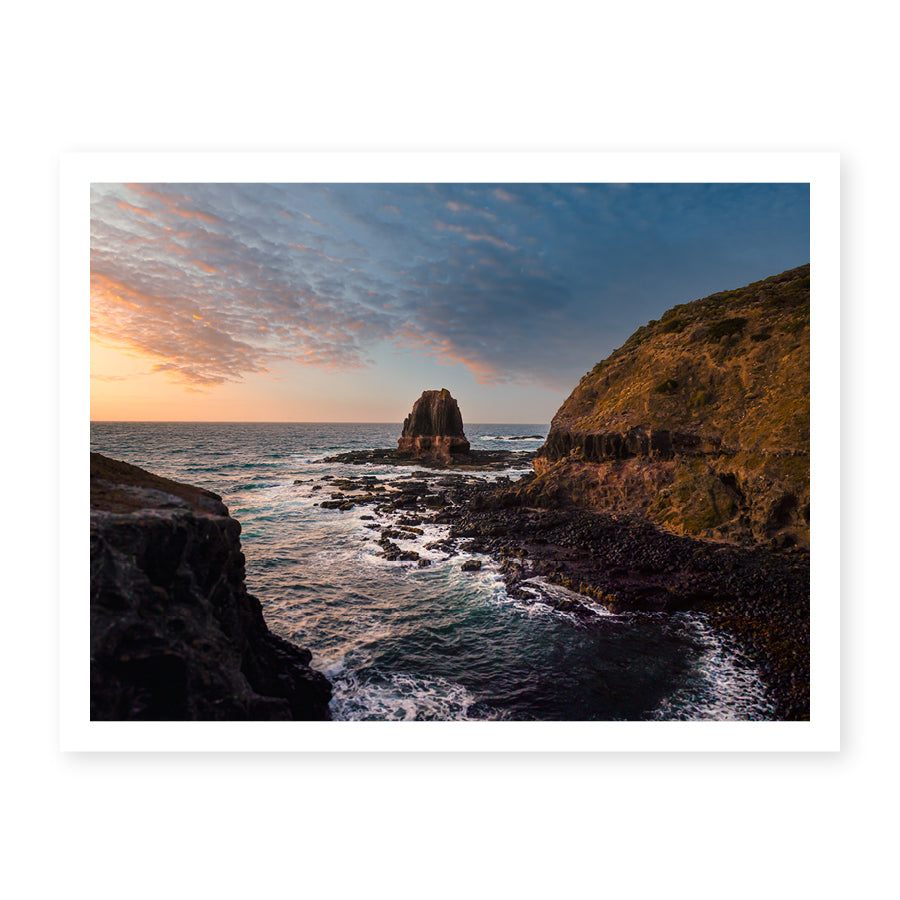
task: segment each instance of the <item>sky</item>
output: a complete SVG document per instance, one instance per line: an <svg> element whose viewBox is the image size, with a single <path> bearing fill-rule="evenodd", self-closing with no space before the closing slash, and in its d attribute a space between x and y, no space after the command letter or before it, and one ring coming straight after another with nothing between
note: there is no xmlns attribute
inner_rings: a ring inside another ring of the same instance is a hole
<svg viewBox="0 0 900 900"><path fill-rule="evenodd" d="M674 305L740 286L809 262L809 186L805 184L220 184L93 184L91 191L91 420L401 422L423 390L448 388L459 403L465 422L546 424L583 375L641 326Z"/></svg>

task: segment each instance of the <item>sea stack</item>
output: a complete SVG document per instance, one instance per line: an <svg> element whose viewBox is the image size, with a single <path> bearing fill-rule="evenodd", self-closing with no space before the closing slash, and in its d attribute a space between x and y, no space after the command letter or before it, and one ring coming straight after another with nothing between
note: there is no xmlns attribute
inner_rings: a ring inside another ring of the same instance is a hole
<svg viewBox="0 0 900 900"><path fill-rule="evenodd" d="M469 453L470 445L464 434L462 417L457 402L446 388L424 391L405 420L397 451L399 456L437 460L449 463L452 455Z"/></svg>

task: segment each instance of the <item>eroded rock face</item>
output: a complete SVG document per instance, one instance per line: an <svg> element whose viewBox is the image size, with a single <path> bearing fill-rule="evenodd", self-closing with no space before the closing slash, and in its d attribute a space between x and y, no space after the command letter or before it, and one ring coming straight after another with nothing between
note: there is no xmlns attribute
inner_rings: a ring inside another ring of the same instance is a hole
<svg viewBox="0 0 900 900"><path fill-rule="evenodd" d="M633 334L625 344L587 373L554 417L548 438L535 459L536 478L522 489L522 503L536 505L568 505L639 516L677 533L744 542L808 546L810 526L809 453L809 356L810 272L808 264L747 286L674 307Z"/></svg>
<svg viewBox="0 0 900 900"><path fill-rule="evenodd" d="M464 434L462 417L457 402L447 389L438 390L425 391L415 403L409 416L405 419L401 436L398 442L398 455L407 457L439 459L449 462L452 455L467 454L471 447Z"/></svg>
<svg viewBox="0 0 900 900"><path fill-rule="evenodd" d="M91 453L91 719L200 720L327 719L331 688L324 676L309 667L311 654L269 632L258 600L247 593L244 581L244 557L239 543L240 526L215 494L155 476L141 469Z"/></svg>

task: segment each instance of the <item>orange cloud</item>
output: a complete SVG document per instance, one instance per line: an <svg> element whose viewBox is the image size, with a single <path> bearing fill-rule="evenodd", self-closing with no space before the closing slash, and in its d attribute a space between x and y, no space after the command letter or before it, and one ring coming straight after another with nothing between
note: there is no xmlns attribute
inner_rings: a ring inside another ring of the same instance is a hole
<svg viewBox="0 0 900 900"><path fill-rule="evenodd" d="M435 220L435 226L439 231L443 231L447 230L459 233L465 232L466 229L463 226L450 224L444 222L440 220Z"/></svg>
<svg viewBox="0 0 900 900"><path fill-rule="evenodd" d="M299 251L312 253L332 262L343 264L344 261L341 259L330 257L322 252L311 247L294 243L290 243L289 246Z"/></svg>
<svg viewBox="0 0 900 900"><path fill-rule="evenodd" d="M118 207L124 210L132 211L147 217L157 218L156 214L131 204L121 199L118 203Z"/></svg>
<svg viewBox="0 0 900 900"><path fill-rule="evenodd" d="M190 259L191 262L207 272L211 274L219 274L219 270L213 267L201 260L195 259Z"/></svg>
<svg viewBox="0 0 900 900"><path fill-rule="evenodd" d="M486 242L498 247L512 251L517 249L505 241L492 235L484 234L478 234L467 232L464 236L471 241L481 241Z"/></svg>
<svg viewBox="0 0 900 900"><path fill-rule="evenodd" d="M184 195L163 193L144 184L129 183L127 186L130 190L161 203L172 213L182 218L202 221L213 224L221 223L220 218L188 207L193 201Z"/></svg>
<svg viewBox="0 0 900 900"><path fill-rule="evenodd" d="M91 277L91 336L96 341L110 340L128 352L156 361L150 371L166 373L176 382L195 386L210 387L229 381L241 381L244 373L269 371L262 363L265 351L235 338L203 317L198 303L181 295L168 296L137 289L95 270Z"/></svg>
<svg viewBox="0 0 900 900"><path fill-rule="evenodd" d="M425 356L434 358L439 364L448 365L459 364L470 370L475 376L479 384L497 384L509 381L509 377L498 368L461 352L453 347L452 342L448 339L437 340L426 335L409 324L398 329L398 334L402 339L396 342L401 346L419 350Z"/></svg>

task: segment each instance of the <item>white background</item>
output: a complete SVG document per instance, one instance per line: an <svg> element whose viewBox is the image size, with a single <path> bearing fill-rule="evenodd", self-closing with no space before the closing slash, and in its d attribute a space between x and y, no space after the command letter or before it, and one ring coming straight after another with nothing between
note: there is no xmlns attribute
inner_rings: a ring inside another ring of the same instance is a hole
<svg viewBox="0 0 900 900"><path fill-rule="evenodd" d="M892 550L893 438L896 397L896 175L894 33L881 4L760 3L739 8L718 3L643 3L611 11L599 4L335 4L315 10L296 4L181 3L17 6L4 14L4 333L4 720L4 878L15 896L206 897L380 893L393 897L510 896L742 897L881 893L894 845L893 640L897 631L896 588L883 572ZM58 154L73 151L349 150L838 151L842 154L842 429L842 471L832 477L842 496L842 751L838 754L578 754L532 755L60 754L58 750L58 549Z"/></svg>

